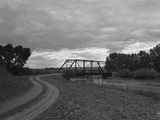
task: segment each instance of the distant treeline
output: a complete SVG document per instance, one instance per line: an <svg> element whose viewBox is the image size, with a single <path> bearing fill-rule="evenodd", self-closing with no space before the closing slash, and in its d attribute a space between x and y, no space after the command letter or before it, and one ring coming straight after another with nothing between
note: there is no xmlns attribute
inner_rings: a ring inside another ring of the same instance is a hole
<svg viewBox="0 0 160 120"><path fill-rule="evenodd" d="M143 51L138 52L140 53L134 54L130 54L116 53L112 53L106 58L106 62L105 66L106 70L111 71L118 71L124 69L128 69L132 71L143 68L152 68L159 72L160 72L160 45L158 45L152 49L149 50L149 52Z"/></svg>
<svg viewBox="0 0 160 120"><path fill-rule="evenodd" d="M120 72L125 71L132 72L136 71L141 70L142 74L145 70L148 72L150 69L153 72L154 69L156 72L160 72L160 44L155 47L149 50L148 52L144 51L140 51L139 53L135 54L130 54L116 53L112 53L106 58L105 67L106 70L112 72ZM147 74L149 73L145 73Z"/></svg>

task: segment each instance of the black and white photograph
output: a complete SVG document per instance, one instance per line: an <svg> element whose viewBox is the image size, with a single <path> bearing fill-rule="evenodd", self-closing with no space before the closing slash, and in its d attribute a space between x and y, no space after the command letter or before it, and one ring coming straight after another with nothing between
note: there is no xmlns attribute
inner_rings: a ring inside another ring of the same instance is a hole
<svg viewBox="0 0 160 120"><path fill-rule="evenodd" d="M160 120L160 0L0 0L0 120Z"/></svg>

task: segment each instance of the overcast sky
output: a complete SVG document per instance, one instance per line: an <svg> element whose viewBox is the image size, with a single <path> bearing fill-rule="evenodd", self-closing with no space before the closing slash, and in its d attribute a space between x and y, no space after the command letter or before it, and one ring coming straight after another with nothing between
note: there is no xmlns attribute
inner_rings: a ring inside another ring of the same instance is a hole
<svg viewBox="0 0 160 120"><path fill-rule="evenodd" d="M67 58L78 58L89 59L104 60L107 55L112 52L120 52L129 53L136 52L140 50L146 50L151 48L160 42L160 0L0 0L0 43L3 44L10 43L17 44L21 44L26 47L32 48L33 53L28 62L26 66L38 68L43 67L59 66Z"/></svg>

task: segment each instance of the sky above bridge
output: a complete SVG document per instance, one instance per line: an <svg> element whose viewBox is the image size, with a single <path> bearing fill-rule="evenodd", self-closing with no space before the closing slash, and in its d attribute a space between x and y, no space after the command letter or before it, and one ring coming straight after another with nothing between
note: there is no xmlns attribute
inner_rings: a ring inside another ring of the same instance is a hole
<svg viewBox="0 0 160 120"><path fill-rule="evenodd" d="M0 0L0 43L3 44L9 43L18 44L22 44L23 46L31 48L33 52L27 64L27 66L36 68L58 66L67 58L78 58L100 60L104 60L107 55L112 52L119 52L128 53L137 52L140 50L147 50L151 48L160 42L159 38L160 36L160 0Z"/></svg>

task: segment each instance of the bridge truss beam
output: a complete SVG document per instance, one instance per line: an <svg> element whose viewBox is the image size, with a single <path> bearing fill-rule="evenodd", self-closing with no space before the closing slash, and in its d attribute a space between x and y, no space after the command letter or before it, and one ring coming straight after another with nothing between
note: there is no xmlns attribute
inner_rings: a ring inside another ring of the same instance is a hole
<svg viewBox="0 0 160 120"><path fill-rule="evenodd" d="M77 73L79 72L85 75L88 74L94 74L92 75L97 74L103 74L104 72L102 65L103 63L103 66L105 62L103 61L90 60L78 59L67 59L59 69L59 72L63 72L70 71Z"/></svg>

